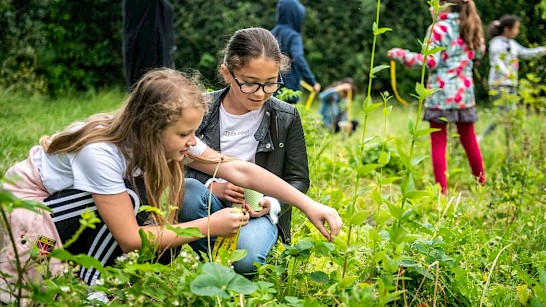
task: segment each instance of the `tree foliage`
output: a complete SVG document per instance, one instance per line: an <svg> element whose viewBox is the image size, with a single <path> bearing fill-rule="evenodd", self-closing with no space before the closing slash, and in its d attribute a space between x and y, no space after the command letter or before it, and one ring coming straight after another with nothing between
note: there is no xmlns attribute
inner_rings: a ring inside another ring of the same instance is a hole
<svg viewBox="0 0 546 307"><path fill-rule="evenodd" d="M102 87L123 86L123 65L121 51L121 30L122 24L121 1L103 0L82 0L78 1L58 0L0 0L0 88L27 93L39 92L54 94L93 89ZM348 0L341 3L325 0L301 0L307 10L303 31L304 44L307 58L320 83L326 85L338 79L349 76L354 78L359 89L366 89L372 39L372 28L377 0ZM175 7L175 27L177 50L174 59L176 68L183 70L199 70L203 76L208 87L220 87L217 71L221 56L221 51L230 35L237 29L255 26L271 29L275 22L275 3L267 0L246 1L197 0L193 1L172 1ZM375 63L388 63L386 51L393 47L402 47L416 51L419 47L418 39L422 37L431 20L426 1L405 1L383 0L380 18L382 25L393 30L378 41ZM541 45L546 44L546 0L525 1L475 0L485 26L507 12L521 16L522 28L517 40L524 45L534 44ZM406 69L398 69L400 92L411 93L419 72ZM372 90L376 91L391 90L387 70L379 74ZM544 71L544 62L534 67L522 66L522 72ZM488 64L485 58L479 69L481 80L487 75ZM479 95L484 95L486 89L478 87Z"/></svg>

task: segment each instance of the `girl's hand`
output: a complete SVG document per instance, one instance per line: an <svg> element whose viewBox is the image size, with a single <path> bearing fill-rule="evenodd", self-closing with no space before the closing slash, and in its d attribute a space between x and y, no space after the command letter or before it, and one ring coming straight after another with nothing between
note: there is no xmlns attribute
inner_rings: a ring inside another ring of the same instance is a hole
<svg viewBox="0 0 546 307"><path fill-rule="evenodd" d="M210 228L211 236L219 236L226 237L235 235L239 229L239 228L247 225L250 217L248 213L244 210L235 210L235 208L224 208L210 215Z"/></svg>
<svg viewBox="0 0 546 307"><path fill-rule="evenodd" d="M250 205L246 204L246 202L243 203L243 208L245 208L248 212L251 218L255 218L263 216L269 213L270 211L271 205L269 200L267 199L263 199L258 203L264 208L260 211L253 211Z"/></svg>
<svg viewBox="0 0 546 307"><path fill-rule="evenodd" d="M314 84L313 87L314 91L317 93L319 93L321 89L321 87L320 82L319 84L318 82Z"/></svg>
<svg viewBox="0 0 546 307"><path fill-rule="evenodd" d="M217 182L214 182L212 188L212 193L220 199L223 200L228 201L234 204L243 204L244 198L244 188L235 185L229 182L225 182L221 183Z"/></svg>
<svg viewBox="0 0 546 307"><path fill-rule="evenodd" d="M304 212L313 225L331 242L334 238L334 237L338 235L340 230L343 223L341 218L338 213L335 209L319 203L315 202L313 206L308 210L310 212ZM325 225L326 222L330 228L329 232Z"/></svg>
<svg viewBox="0 0 546 307"><path fill-rule="evenodd" d="M400 48L393 48L387 51L387 55L392 59L397 59L404 58L405 53L404 49Z"/></svg>

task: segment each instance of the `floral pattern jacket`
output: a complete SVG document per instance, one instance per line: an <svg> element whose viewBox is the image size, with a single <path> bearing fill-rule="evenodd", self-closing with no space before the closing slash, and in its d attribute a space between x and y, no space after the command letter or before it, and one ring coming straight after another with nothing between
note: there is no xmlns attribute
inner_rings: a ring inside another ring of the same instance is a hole
<svg viewBox="0 0 546 307"><path fill-rule="evenodd" d="M440 89L428 98L425 102L426 109L441 110L461 110L475 107L475 102L473 72L474 60L479 59L485 54L485 44L482 44L478 50L471 50L460 36L459 29L459 13L444 13L439 16L437 21L432 28L427 30L427 38L432 30L429 43L432 47L443 47L444 49L426 58L426 64L429 69L427 87ZM425 61L423 54L399 48L389 50L388 55L408 67L421 66Z"/></svg>

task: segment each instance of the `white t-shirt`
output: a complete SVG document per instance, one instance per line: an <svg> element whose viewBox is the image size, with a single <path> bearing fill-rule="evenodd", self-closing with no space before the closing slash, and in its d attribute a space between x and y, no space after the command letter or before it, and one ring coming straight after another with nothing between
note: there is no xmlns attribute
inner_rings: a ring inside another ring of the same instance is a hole
<svg viewBox="0 0 546 307"><path fill-rule="evenodd" d="M42 148L35 154L34 159L39 170L43 185L50 194L67 189L76 189L98 194L117 194L126 191L126 187L124 182L127 164L126 160L116 145L109 143L100 142L89 144L83 147L79 152L66 154L47 154ZM197 145L190 148L190 153L199 157L204 152L207 146L200 140L196 137Z"/></svg>
<svg viewBox="0 0 546 307"><path fill-rule="evenodd" d="M220 152L228 156L233 156L245 161L255 163L255 155L257 150L258 142L254 136L261 123L265 110L265 106L257 110L240 115L234 115L227 112L223 106L223 104L220 104Z"/></svg>

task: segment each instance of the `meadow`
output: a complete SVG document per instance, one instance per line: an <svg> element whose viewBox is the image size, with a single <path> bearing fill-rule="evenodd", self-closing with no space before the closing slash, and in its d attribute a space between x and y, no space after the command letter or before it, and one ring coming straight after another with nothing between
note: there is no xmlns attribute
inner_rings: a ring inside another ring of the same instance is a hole
<svg viewBox="0 0 546 307"><path fill-rule="evenodd" d="M151 239L142 233L142 248L119 259L114 267L103 267L96 259L81 255L72 255L64 250L54 250L51 255L69 264L60 276L51 276L41 285L19 285L30 292L13 292L19 298L27 294L36 305L59 306L75 305L112 306L474 306L546 306L546 134L543 96L532 96L538 111L521 107L504 114L495 132L480 142L487 178L484 185L477 184L472 176L456 131L451 127L447 154L449 193L443 196L434 181L430 158L429 126L421 120L423 101L437 90L425 88L425 68L415 86L409 106L402 105L388 93L371 93L373 79L389 65L374 65L377 38L391 29L379 27L379 5L373 28L373 44L368 79L367 93L357 93L352 105L353 118L361 122L353 135L345 132L334 134L320 125L317 101L308 110L302 104L298 106L305 130L311 179L310 197L337 209L344 222L341 233L331 242L327 242L299 210L294 212L292 221L293 241L291 245L277 244L265 265L259 267L255 277L248 279L235 273L230 265L243 255L240 251L220 253L215 260L194 253L186 246L176 253L169 264L159 264ZM0 170L3 174L10 165L25 158L30 148L45 134L49 135L76 121L98 112L111 112L121 105L126 96L122 90L106 90L56 99L19 96L9 92L0 92ZM481 133L498 112L486 101L479 101L476 132ZM92 267L102 272L99 281L90 288L75 276L81 266ZM2 217L16 206L27 206L0 191L0 205ZM90 290L103 292L110 299L107 304L88 297ZM91 225L95 216L82 216L82 226ZM528 102L532 86L521 91L520 95ZM422 51L425 58L434 52L423 42ZM438 9L439 1L434 0L430 3ZM544 81L535 79L538 89Z"/></svg>
<svg viewBox="0 0 546 307"><path fill-rule="evenodd" d="M481 142L487 177L485 187L475 183L455 131L451 131L448 149L449 196L442 196L434 183L429 155L430 143L426 134L413 138L408 128L416 123L422 131L429 125L416 119L416 105L405 106L392 99L382 102L378 96L370 106L358 95L353 104L353 115L363 124L351 135L346 133L332 134L318 124L318 101L308 110L300 106L307 141L312 185L308 195L337 209L345 222L342 232L334 242L326 242L300 211L294 213L293 226L294 240L291 246L278 243L268 262L253 280L239 279L229 266L229 254L224 260L226 265L214 266L186 249L169 265L156 264L146 251L131 255L117 267L106 269L102 290L115 297L110 304L160 305L162 301L177 302L181 305L238 305L321 306L325 305L366 306L400 305L405 306L543 306L546 302L546 246L545 135L542 129L545 115L521 110L510 113L512 121L506 130L503 124L490 136ZM98 112L111 112L122 104L127 95L122 90L110 90L54 100L37 97L26 98L2 93L0 99L0 140L2 155L0 168L3 174L10 165L25 158L30 147L36 144L42 135L51 135L68 124ZM88 288L68 272L49 281L47 291L35 293L34 301L51 303L56 294L58 304L85 302ZM495 114L495 109L479 108L478 134ZM77 265L94 265L81 258L63 255ZM414 139L413 159L408 157Z"/></svg>

